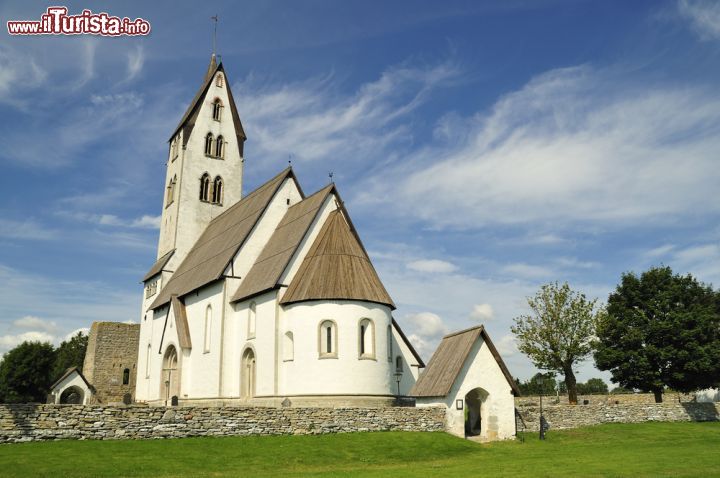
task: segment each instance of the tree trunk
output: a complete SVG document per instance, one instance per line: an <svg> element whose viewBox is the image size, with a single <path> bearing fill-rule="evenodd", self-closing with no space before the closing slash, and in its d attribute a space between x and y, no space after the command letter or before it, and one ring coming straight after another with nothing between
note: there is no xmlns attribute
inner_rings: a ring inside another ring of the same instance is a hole
<svg viewBox="0 0 720 478"><path fill-rule="evenodd" d="M663 401L663 396L662 398L663 393L662 389L657 389L653 390L655 401L655 403L662 403Z"/></svg>
<svg viewBox="0 0 720 478"><path fill-rule="evenodd" d="M564 367L565 383L567 388L568 396L569 403L573 405L577 405L577 392L576 379L571 366L566 366L568 367Z"/></svg>

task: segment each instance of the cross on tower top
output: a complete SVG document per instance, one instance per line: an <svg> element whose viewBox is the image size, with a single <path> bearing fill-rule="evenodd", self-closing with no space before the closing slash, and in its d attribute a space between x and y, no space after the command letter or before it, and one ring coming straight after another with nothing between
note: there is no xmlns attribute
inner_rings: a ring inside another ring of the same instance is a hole
<svg viewBox="0 0 720 478"><path fill-rule="evenodd" d="M217 14L213 16L212 15L211 19L214 23L213 40L213 44L212 53L214 57L216 54L216 46L217 26L219 18Z"/></svg>

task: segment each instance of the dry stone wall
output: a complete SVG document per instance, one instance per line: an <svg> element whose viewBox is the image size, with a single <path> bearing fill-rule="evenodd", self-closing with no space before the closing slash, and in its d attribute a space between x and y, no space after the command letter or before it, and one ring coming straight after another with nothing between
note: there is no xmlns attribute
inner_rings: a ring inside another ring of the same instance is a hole
<svg viewBox="0 0 720 478"><path fill-rule="evenodd" d="M19 405L0 404L0 443L69 439L148 439L202 436L273 435L299 435L375 431L444 431L445 413L444 408L270 408L248 407L169 407L54 405L27 404Z"/></svg>
<svg viewBox="0 0 720 478"><path fill-rule="evenodd" d="M584 404L586 401L588 405L610 404L655 404L654 394L650 393L625 393L623 394L604 394L578 395L578 404ZM670 393L665 393L663 397L663 402L675 401L686 402L693 400L695 394L684 394L672 392ZM569 404L567 393L557 396L553 395L543 396L543 403L552 405L555 404ZM516 406L533 405L538 405L540 400L540 396L523 396L514 398Z"/></svg>
<svg viewBox="0 0 720 478"><path fill-rule="evenodd" d="M564 404L547 406L543 403L543 414L552 429L561 429L574 428L605 423L635 423L653 421L673 422L686 421L720 421L720 403L703 403L671 401L662 403L638 403L610 404L604 403L593 405L570 405ZM540 407L535 404L519 404L517 409L527 430L538 431L539 427Z"/></svg>

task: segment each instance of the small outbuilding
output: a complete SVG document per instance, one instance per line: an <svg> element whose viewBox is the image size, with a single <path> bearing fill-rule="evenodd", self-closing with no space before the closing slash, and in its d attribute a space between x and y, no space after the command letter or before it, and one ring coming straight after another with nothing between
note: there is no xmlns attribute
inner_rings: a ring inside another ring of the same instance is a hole
<svg viewBox="0 0 720 478"><path fill-rule="evenodd" d="M446 431L462 437L476 437L480 440L487 441L512 438L516 432L514 396L519 395L519 389L483 326L479 326L450 334L444 337L425 369L409 394L416 398L416 406L443 406L446 410Z"/></svg>
<svg viewBox="0 0 720 478"><path fill-rule="evenodd" d="M51 387L51 397L49 401L56 404L88 404L93 392L93 388L86 379L78 367L70 367L62 375Z"/></svg>

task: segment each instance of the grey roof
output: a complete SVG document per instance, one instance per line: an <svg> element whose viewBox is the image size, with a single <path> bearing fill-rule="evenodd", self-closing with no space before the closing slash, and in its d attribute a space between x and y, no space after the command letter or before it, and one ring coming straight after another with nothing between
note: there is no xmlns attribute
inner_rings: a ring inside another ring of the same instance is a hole
<svg viewBox="0 0 720 478"><path fill-rule="evenodd" d="M157 260L150 269L145 275L141 281L144 282L161 272L174 253L175 248L158 259Z"/></svg>
<svg viewBox="0 0 720 478"><path fill-rule="evenodd" d="M387 305L392 309L396 309L393 302L379 278L354 229L346 217L345 209L341 207L330 214L292 281L282 299L281 304L285 304L313 300L355 300L372 302Z"/></svg>
<svg viewBox="0 0 720 478"><path fill-rule="evenodd" d="M291 168L287 168L211 221L210 223L151 305L150 309L156 309L170 302L173 295L180 297L221 278L224 271L245 241L277 191L285 179L297 180Z"/></svg>
<svg viewBox="0 0 720 478"><path fill-rule="evenodd" d="M392 324L399 334L403 341L409 349L412 354L418 363L419 368L423 368L426 366L424 362L411 343L404 333L397 321L392 317Z"/></svg>
<svg viewBox="0 0 720 478"><path fill-rule="evenodd" d="M483 326L478 326L450 334L445 336L430 360L427 367L421 375L408 395L416 397L443 397L447 395L462 369L475 342L482 337L499 366L516 396L520 396L520 391Z"/></svg>
<svg viewBox="0 0 720 478"><path fill-rule="evenodd" d="M273 289L279 286L279 280L319 212L328 195L334 192L335 187L331 184L303 200L290 207L270 238L268 242L233 296L231 301L240 301Z"/></svg>
<svg viewBox="0 0 720 478"><path fill-rule="evenodd" d="M183 146L186 145L197 118L201 102L209 88L216 72L220 71L225 75L225 80L224 84L227 89L230 110L233 121L237 139L240 146L247 139L239 117L227 76L222 63L218 64L216 62L215 55L213 54L207 71L201 87L196 94L170 138L171 141L183 128Z"/></svg>

